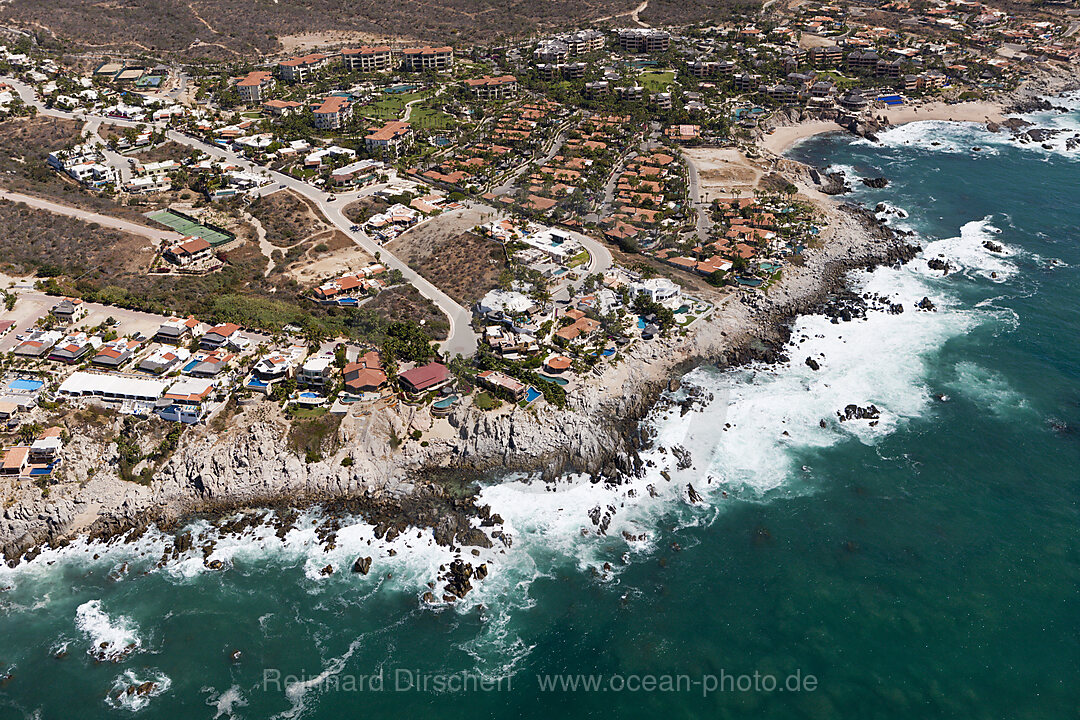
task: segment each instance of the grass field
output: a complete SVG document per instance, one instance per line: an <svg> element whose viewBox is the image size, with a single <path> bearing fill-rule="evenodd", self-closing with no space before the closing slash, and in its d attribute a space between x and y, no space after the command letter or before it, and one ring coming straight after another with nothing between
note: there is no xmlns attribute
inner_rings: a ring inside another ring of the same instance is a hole
<svg viewBox="0 0 1080 720"><path fill-rule="evenodd" d="M416 92L392 95L388 94L373 103L361 106L356 109L356 114L367 117L372 117L380 119L391 119L400 118L403 113L407 103L424 97L428 93L422 92Z"/></svg>
<svg viewBox="0 0 1080 720"><path fill-rule="evenodd" d="M674 82L675 76L675 72L670 70L668 71L650 71L642 73L638 78L638 82L649 92L664 92L670 84Z"/></svg>
<svg viewBox="0 0 1080 720"><path fill-rule="evenodd" d="M444 112L425 103L414 106L410 118L410 123L417 127L426 128L447 129L453 127L456 123L456 119Z"/></svg>

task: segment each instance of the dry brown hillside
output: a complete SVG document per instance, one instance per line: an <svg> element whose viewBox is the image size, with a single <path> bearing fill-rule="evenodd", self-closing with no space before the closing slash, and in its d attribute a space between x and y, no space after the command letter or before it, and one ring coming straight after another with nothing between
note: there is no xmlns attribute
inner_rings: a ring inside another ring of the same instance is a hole
<svg viewBox="0 0 1080 720"><path fill-rule="evenodd" d="M272 53L283 49L282 40L300 35L349 32L401 39L429 40L464 45L481 44L496 37L572 27L590 20L628 14L639 4L639 0L385 0L47 0L11 0L0 5L0 22L38 31L44 28L66 42L82 46L142 48L158 52L185 53L190 57L207 56L227 57L254 52ZM694 0L692 18L702 20L716 8L739 0ZM681 17L680 4L658 0L667 9L651 15L648 22L662 23L670 10ZM684 18L672 17L670 23Z"/></svg>

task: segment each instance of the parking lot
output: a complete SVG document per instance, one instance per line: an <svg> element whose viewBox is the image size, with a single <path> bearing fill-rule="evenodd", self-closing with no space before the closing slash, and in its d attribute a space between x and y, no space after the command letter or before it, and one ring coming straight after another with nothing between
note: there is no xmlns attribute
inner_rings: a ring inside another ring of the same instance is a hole
<svg viewBox="0 0 1080 720"><path fill-rule="evenodd" d="M111 317L119 323L115 328L119 335L132 335L139 333L151 338L165 318L157 315L91 303L84 303L87 314L73 324L72 329L82 327L87 328L96 327ZM8 352L18 344L18 336L27 332L41 318L47 315L51 309L61 298L32 291L19 293L14 310L0 312L0 321L9 320L16 322L15 327L0 340L0 352Z"/></svg>

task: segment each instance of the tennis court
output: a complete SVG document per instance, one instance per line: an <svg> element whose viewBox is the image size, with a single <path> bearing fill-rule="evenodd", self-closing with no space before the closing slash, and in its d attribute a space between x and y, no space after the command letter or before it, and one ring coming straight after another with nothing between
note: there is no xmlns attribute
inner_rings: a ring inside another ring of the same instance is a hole
<svg viewBox="0 0 1080 720"><path fill-rule="evenodd" d="M178 232L184 236L198 236L208 241L212 246L216 247L235 239L234 234L199 223L189 216L174 210L163 210L148 215L149 218L166 226Z"/></svg>

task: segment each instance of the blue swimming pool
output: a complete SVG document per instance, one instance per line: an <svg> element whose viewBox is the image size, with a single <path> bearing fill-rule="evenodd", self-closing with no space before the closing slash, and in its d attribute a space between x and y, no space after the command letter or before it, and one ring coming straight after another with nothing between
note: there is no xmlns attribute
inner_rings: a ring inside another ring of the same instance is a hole
<svg viewBox="0 0 1080 720"><path fill-rule="evenodd" d="M554 377L542 374L538 374L540 378L548 382L552 382L564 386L568 385L569 381L568 379L559 377Z"/></svg>
<svg viewBox="0 0 1080 720"><path fill-rule="evenodd" d="M41 389L44 385L44 381L26 378L19 378L9 383L8 387L10 390L29 391L35 391Z"/></svg>
<svg viewBox="0 0 1080 720"><path fill-rule="evenodd" d="M607 348L602 352L602 356L606 357L610 357L614 355L616 352L615 348Z"/></svg>
<svg viewBox="0 0 1080 720"><path fill-rule="evenodd" d="M432 403L432 407L438 409L446 409L453 405L458 399L456 395L452 395L445 398L439 399Z"/></svg>
<svg viewBox="0 0 1080 720"><path fill-rule="evenodd" d="M257 378L253 377L247 382L247 387L262 389L267 388L269 384Z"/></svg>
<svg viewBox="0 0 1080 720"><path fill-rule="evenodd" d="M637 323L637 328L640 330L644 330L647 324L644 318L640 317L639 316Z"/></svg>
<svg viewBox="0 0 1080 720"><path fill-rule="evenodd" d="M312 392L299 392L299 397L303 399L319 399L322 397L318 393Z"/></svg>
<svg viewBox="0 0 1080 720"><path fill-rule="evenodd" d="M182 373L188 373L201 362L201 359L193 359L186 364L182 369Z"/></svg>
<svg viewBox="0 0 1080 720"><path fill-rule="evenodd" d="M542 393L530 386L528 387L525 399L526 403L530 403L542 396Z"/></svg>

